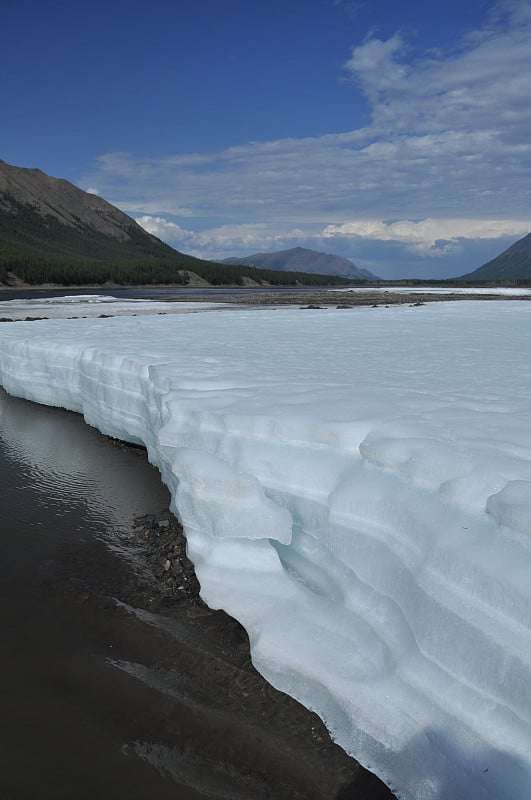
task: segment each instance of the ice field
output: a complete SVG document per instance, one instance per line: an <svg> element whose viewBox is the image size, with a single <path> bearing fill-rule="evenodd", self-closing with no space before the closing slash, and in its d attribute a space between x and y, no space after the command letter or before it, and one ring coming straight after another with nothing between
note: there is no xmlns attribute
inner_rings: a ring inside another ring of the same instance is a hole
<svg viewBox="0 0 531 800"><path fill-rule="evenodd" d="M0 327L0 383L13 395L75 410L106 434L144 445L172 493L172 508L183 523L205 602L233 614L248 630L255 666L272 683L320 714L337 742L385 780L402 800L530 800L531 782L531 305L523 301L464 301L411 307L302 310L291 308L184 314L4 323Z"/></svg>

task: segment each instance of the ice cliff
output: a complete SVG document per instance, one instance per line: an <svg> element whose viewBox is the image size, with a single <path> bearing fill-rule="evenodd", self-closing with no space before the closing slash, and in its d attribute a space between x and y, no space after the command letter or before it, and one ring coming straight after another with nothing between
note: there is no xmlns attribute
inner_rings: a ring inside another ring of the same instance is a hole
<svg viewBox="0 0 531 800"><path fill-rule="evenodd" d="M205 601L237 617L249 632L254 663L269 681L321 714L337 742L386 781L403 800L528 800L531 790L531 305L519 301L461 302L413 308L305 311L286 309L212 311L208 314L14 322L0 326L0 383L13 395L74 410L106 434L144 445L172 493L172 509L183 522Z"/></svg>

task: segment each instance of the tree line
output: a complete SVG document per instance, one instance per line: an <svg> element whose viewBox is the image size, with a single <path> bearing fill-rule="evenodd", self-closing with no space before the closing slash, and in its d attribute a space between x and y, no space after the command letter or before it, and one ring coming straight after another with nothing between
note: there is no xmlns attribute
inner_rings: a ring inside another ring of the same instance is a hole
<svg viewBox="0 0 531 800"><path fill-rule="evenodd" d="M335 276L314 275L296 272L285 272L241 266L219 264L186 257L168 260L128 262L98 262L40 257L31 255L0 254L0 282L6 284L13 283L15 277L30 285L40 285L48 283L69 286L112 283L120 285L144 285L171 284L185 286L190 283L190 271L214 286L234 285L243 286L247 277L260 285L287 286L303 285L314 286L343 286L349 284L348 280Z"/></svg>

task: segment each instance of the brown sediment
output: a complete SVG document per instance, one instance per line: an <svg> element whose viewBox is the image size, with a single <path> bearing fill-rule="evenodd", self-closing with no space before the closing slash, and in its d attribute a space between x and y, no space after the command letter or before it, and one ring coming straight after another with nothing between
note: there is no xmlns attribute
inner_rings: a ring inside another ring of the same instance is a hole
<svg viewBox="0 0 531 800"><path fill-rule="evenodd" d="M419 306L429 302L439 302L452 300L501 300L530 299L523 295L478 294L453 293L450 288L446 293L414 292L373 291L369 289L361 291L314 289L308 289L293 291L288 288L281 291L242 292L234 293L228 289L226 294L221 292L215 295L215 302L249 306L296 306L300 308L324 308L333 307L350 308L362 306L406 305ZM190 292L185 295L170 296L164 300L182 302L213 302L214 296Z"/></svg>
<svg viewBox="0 0 531 800"><path fill-rule="evenodd" d="M186 542L181 525L169 511L140 517L135 522L135 538L153 578L151 586L145 588L133 599L156 613L184 624L194 641L188 656L180 646L170 659L171 669L182 670L183 660L199 661L202 666L185 680L186 690L202 707L206 720L210 717L227 728L227 734L213 745L228 769L239 774L249 793L246 797L297 798L331 800L392 800L393 794L380 780L363 768L332 741L321 720L294 700L271 686L258 674L251 663L248 636L242 626L224 612L210 610L199 596L200 587L193 565L186 555Z"/></svg>

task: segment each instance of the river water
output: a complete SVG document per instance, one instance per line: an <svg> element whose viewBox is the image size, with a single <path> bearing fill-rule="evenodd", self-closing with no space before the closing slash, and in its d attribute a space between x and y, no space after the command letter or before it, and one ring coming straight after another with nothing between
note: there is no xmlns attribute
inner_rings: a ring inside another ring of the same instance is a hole
<svg viewBox="0 0 531 800"><path fill-rule="evenodd" d="M113 649L113 630L102 623L105 616L105 592L91 598L90 574L98 570L98 589L128 562L118 552L127 553L122 541L130 530L135 514L148 513L167 505L167 495L157 473L142 456L117 447L84 424L81 418L63 411L43 408L0 392L0 622L1 638L0 683L2 697L0 731L0 795L6 800L27 798L136 797L172 797L159 774L139 759L123 758L122 747L132 739L130 707L135 699L137 714L140 700L130 686L128 699L109 662Z"/></svg>
<svg viewBox="0 0 531 800"><path fill-rule="evenodd" d="M290 294L298 293L303 294L308 293L308 287L272 287L237 288L215 287L176 288L160 287L134 287L120 288L112 287L102 288L98 287L83 289L72 287L53 289L7 289L0 292L0 300L23 299L31 299L80 295L95 295L112 296L118 299L144 299L161 300L173 298L190 298L195 296L215 298L219 295L232 295L289 293ZM321 288L317 287L311 287L311 291L316 291ZM330 287L322 287L323 291Z"/></svg>

